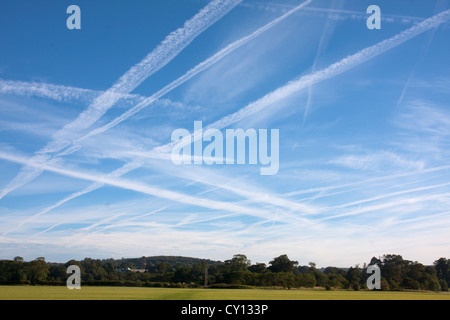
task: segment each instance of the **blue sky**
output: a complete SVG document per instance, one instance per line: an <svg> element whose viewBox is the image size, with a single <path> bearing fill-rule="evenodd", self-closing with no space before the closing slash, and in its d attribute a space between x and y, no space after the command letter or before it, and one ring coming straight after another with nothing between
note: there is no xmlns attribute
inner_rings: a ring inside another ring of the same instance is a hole
<svg viewBox="0 0 450 320"><path fill-rule="evenodd" d="M417 1L357 0L261 1L257 0L75 1L81 9L81 30L68 30L66 25L68 1L16 1L5 1L0 12L0 204L0 258L24 257L27 261L42 255L50 261L66 261L70 259L178 255L224 260L240 252L255 262L266 262L283 253L305 265L312 260L319 266L348 266L369 261L372 256L393 253L428 264L450 252L450 168L449 164L450 112L448 104L450 93L450 0ZM280 168L276 175L260 176L260 165L174 165L170 159L171 133L179 127L192 131L196 119L224 131L228 128L279 129ZM368 30L366 8L373 3L381 7L381 30Z"/></svg>

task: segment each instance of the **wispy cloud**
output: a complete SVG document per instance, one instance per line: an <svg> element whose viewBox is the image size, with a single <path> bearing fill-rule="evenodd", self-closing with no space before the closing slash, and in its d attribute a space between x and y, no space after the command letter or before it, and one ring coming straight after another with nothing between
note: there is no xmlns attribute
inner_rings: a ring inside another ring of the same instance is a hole
<svg viewBox="0 0 450 320"><path fill-rule="evenodd" d="M316 53L313 63L311 72L314 73L316 70L319 59L324 52L329 41L333 33L336 26L336 21L331 19L330 19L333 12L336 7L336 2L332 1L330 6L330 10L328 14L328 18L325 23ZM304 124L310 111L312 102L313 88L312 84L308 88L308 98L305 107L303 118L303 124Z"/></svg>
<svg viewBox="0 0 450 320"><path fill-rule="evenodd" d="M225 117L209 126L212 128L222 128L227 126L232 123L239 121L269 105L286 97L294 92L306 87L314 83L330 78L362 63L410 39L415 36L424 32L438 25L449 18L450 9L440 14L426 20L420 24L413 27L389 39L383 41L375 45L365 49L338 62L326 68L309 75L301 77L299 80L293 81L245 107L237 112ZM168 151L171 147L170 143L155 149L158 151ZM394 157L398 162L399 158Z"/></svg>
<svg viewBox="0 0 450 320"><path fill-rule="evenodd" d="M105 125L88 133L74 142L76 144L87 138L100 134L122 122L153 103L160 98L198 74L224 58L245 44L269 30L296 12L297 12L312 2L314 0L307 0L289 11L248 35L233 42L222 49L212 56L197 65L182 76L172 82L154 94L127 111L112 121Z"/></svg>
<svg viewBox="0 0 450 320"><path fill-rule="evenodd" d="M40 161L50 159L52 153L57 153L69 145L74 136L79 135L81 131L90 127L99 119L119 100L120 95L124 94L128 94L137 87L147 78L162 68L172 60L201 33L231 10L243 0L213 0L192 18L185 22L184 26L171 33L151 52L139 63L134 66L123 75L120 78L114 85L99 96L73 121L66 125L60 130L54 134L52 140L44 148L37 152L36 159ZM0 199L10 192L34 179L41 174L41 170L34 168L24 168L8 185L0 194Z"/></svg>
<svg viewBox="0 0 450 320"><path fill-rule="evenodd" d="M91 185L80 191L71 194L63 199L48 207L40 211L34 215L20 222L18 226L5 232L2 236L6 236L9 233L14 231L18 229L27 223L49 212L74 199L103 187L105 185L102 183L96 182ZM142 164L136 162L127 164L116 170L107 175L107 177L112 178L116 178L121 176L135 169Z"/></svg>
<svg viewBox="0 0 450 320"><path fill-rule="evenodd" d="M26 96L35 96L54 100L62 102L63 101L73 101L75 100L86 103L90 103L94 99L101 94L101 92L88 89L76 88L67 86L38 82L30 82L6 80L0 79L0 93L5 94L10 94Z"/></svg>
<svg viewBox="0 0 450 320"><path fill-rule="evenodd" d="M244 119L293 94L312 85L336 76L374 58L431 29L436 27L450 19L450 10L446 10L388 39L382 41L372 46L368 47L337 62L325 68L310 74L303 76L296 80L291 81L285 85L267 94L263 97L251 103L235 112L220 119L206 127L205 130L211 128L221 129ZM161 151L167 152L173 147L173 143L160 148Z"/></svg>
<svg viewBox="0 0 450 320"><path fill-rule="evenodd" d="M391 201L387 201L382 203L363 207L342 213L338 214L333 214L318 220L321 221L346 217L358 215L371 212L377 212L388 209L392 208L396 208L398 210L399 207L404 206L410 207L411 206L415 206L417 211L417 205L423 202L429 202L434 203L440 200L449 200L450 193L437 193L439 194L425 195L401 199L395 199Z"/></svg>
<svg viewBox="0 0 450 320"><path fill-rule="evenodd" d="M448 158L449 143L448 139L450 136L450 113L439 103L418 99L404 102L405 106L400 108L392 122L399 130L393 143L397 148L415 155L419 155L431 162Z"/></svg>
<svg viewBox="0 0 450 320"><path fill-rule="evenodd" d="M365 12L329 7L331 8L317 7L308 7L300 14L305 15L316 16L321 18L325 17L329 19L341 21L344 20L365 20L369 17ZM272 12L286 11L290 9L293 5L274 2L252 1L254 2L245 2L240 5L247 7ZM404 24L417 23L425 20L425 18L413 16L402 15L383 13L383 21L390 23L399 23Z"/></svg>
<svg viewBox="0 0 450 320"><path fill-rule="evenodd" d="M98 97L104 93L103 91L95 90L42 82L35 82L17 81L0 79L0 94L46 98L60 102L70 102L91 103ZM117 104L123 104L127 107L138 104L147 98L149 98L138 94L123 94L117 93ZM173 101L169 99L159 99L158 104L162 106L173 106L178 108L182 107L187 108L182 103Z"/></svg>
<svg viewBox="0 0 450 320"><path fill-rule="evenodd" d="M326 68L302 77L298 80L292 81L286 85L268 94L262 98L250 104L236 112L221 119L208 126L207 128L223 128L231 124L239 121L288 96L297 91L320 81L331 78L356 66L377 56L430 29L435 27L444 22L449 18L450 10L447 10L412 27L390 38L347 57L338 62L333 64ZM173 147L170 143L155 149L158 151L168 152ZM28 177L38 175L42 172L37 169L31 169L32 171L27 174ZM14 184L21 186L29 180L21 178ZM3 191L3 196L15 188L10 187Z"/></svg>
<svg viewBox="0 0 450 320"><path fill-rule="evenodd" d="M268 220L273 220L272 214L263 210L244 207L233 203L218 201L195 197L168 190L163 189L137 182L124 179L113 178L107 175L102 175L83 172L62 168L48 164L46 161L39 161L33 158L29 159L16 155L0 152L0 158L6 160L26 165L29 167L36 168L41 171L45 170L74 178L108 185L120 188L134 191L157 197L190 205L197 206L220 211L224 210L257 217Z"/></svg>
<svg viewBox="0 0 450 320"><path fill-rule="evenodd" d="M425 163L422 161L413 161L393 152L385 151L372 152L374 153L355 155L348 155L329 161L329 163L338 165L361 171L373 171L398 169L403 170L414 170L416 171L421 170L425 167Z"/></svg>
<svg viewBox="0 0 450 320"><path fill-rule="evenodd" d="M401 110L403 111L394 122L399 127L406 130L419 132L441 137L442 138L447 138L450 134L450 112L441 107L438 106L434 103L422 100L415 100L413 101L409 101L407 106Z"/></svg>
<svg viewBox="0 0 450 320"><path fill-rule="evenodd" d="M380 195L366 199L359 200L344 204L332 207L332 209L337 209L355 206L384 199L407 194L436 189L449 186L450 184L450 183L444 183L442 184L434 185L416 188L398 191Z"/></svg>
<svg viewBox="0 0 450 320"><path fill-rule="evenodd" d="M160 163L152 163L152 167L158 166L158 171L162 171L167 175L171 175L197 183L217 188L221 190L225 190L242 197L255 203L263 204L267 204L279 207L292 213L299 218L306 214L314 214L319 212L320 208L307 205L294 201L285 198L256 187L250 183L241 181L243 178L233 180L213 170L204 167L192 168L187 171L185 167L181 168L180 167L174 168L171 162L168 167L164 162ZM144 163L148 160L148 153L131 152L131 155ZM165 160L170 160L170 156ZM160 155L158 152L156 155Z"/></svg>
<svg viewBox="0 0 450 320"><path fill-rule="evenodd" d="M448 144L450 117L445 106L450 91L446 88L445 56L447 29L436 27L448 21L448 11L428 19L417 20L383 15L383 21L417 25L386 40L341 59L344 48L332 29L342 19L357 19L356 23L342 22L343 29L359 23L364 30L365 13L341 9L355 7L347 2L345 7L311 8L308 1L299 4L263 3L256 0L241 5L264 5L274 10L267 14L241 7L228 19L226 30L211 29L186 56L180 58L148 87L169 85L152 95L137 95L127 89L97 91L47 83L0 80L0 94L7 96L0 103L2 140L0 159L4 160L1 175L10 178L18 167L47 173L1 202L0 227L1 255L31 259L38 253L57 260L84 257L114 257L170 254L222 259L238 252L246 253L253 261L264 261L283 252L298 261L345 266L389 251L401 254L407 258L429 263L448 248L449 217ZM171 160L170 132L178 125L189 125L198 115L209 128L223 129L235 124L247 127L263 122L278 127L284 136L279 150L283 159L278 176L260 177L255 166L174 166ZM435 39L422 61L427 68L416 68L404 88L410 88L397 108L390 108L396 101L395 86L402 84L401 74L408 75L407 59L401 59L403 53L424 43L416 40L394 51L370 72L352 72L350 79L342 74L426 31ZM93 124L58 137L61 148L57 152L33 154L35 145L46 145L42 139L73 119L74 105L93 104L103 95L104 102L115 101L113 107ZM298 124L304 109L291 108L288 113L273 117L281 108L310 94L306 109L311 111L313 87L319 82L327 99L314 100L317 118L309 119L307 128ZM176 79L187 61L199 61L208 56L224 34L239 38L174 81L160 82ZM352 48L391 33L389 28L378 31L351 30L352 41L345 44ZM333 121L335 117L353 119L355 96L367 103L367 108L356 110L373 121L363 131L364 122ZM270 16L274 20L243 37L241 18L250 16L247 23ZM343 81L372 83L372 77L389 79L378 87L348 85ZM195 114L184 103L191 99L203 107ZM270 33L277 39L267 37L248 43L277 24ZM47 127L46 133L25 141L20 139ZM179 87L201 72L206 72L191 86ZM219 102L216 108L207 109L209 98ZM338 61L331 65L320 64L324 57ZM308 16L320 17L324 32L314 27L319 20ZM102 80L105 75L96 73L92 81ZM317 43L318 47L305 49L304 44ZM15 98L10 95L45 98L41 99ZM183 119L176 115L180 110L187 111ZM57 110L48 100L59 101ZM129 76L138 78L142 68ZM30 59L42 59L37 51ZM15 108L32 100L29 107ZM259 69L248 76L246 70ZM410 12L422 13L414 7ZM338 78L328 84L324 80ZM396 3L390 8L401 9Z"/></svg>
<svg viewBox="0 0 450 320"><path fill-rule="evenodd" d="M107 124L99 128L92 131L75 141L72 147L59 154L60 156L69 154L79 149L78 143L87 138L100 134L124 121L144 108L153 103L169 92L190 79L199 73L222 59L243 45L254 39L263 33L269 30L293 14L312 2L314 0L308 0L297 6L250 34L230 44L209 58L199 64L190 70L185 74L151 96L142 100L135 106L123 114ZM38 85L34 84L30 86L25 83L14 83L8 82L4 83L0 82L0 89L3 87L4 92L35 94L58 99L62 97L79 97L87 94L92 95L97 94L88 90L77 90L73 88L64 87L60 87L52 85ZM272 196L268 200L273 203L276 199L277 204L289 205L292 208L305 210L304 206L298 204L294 204L287 200L277 199ZM68 197L68 201L86 193L97 189L97 185L93 190L89 188ZM31 174L27 174L27 178L22 181L17 181L22 185L28 180ZM164 154L157 154L153 157L164 157ZM132 98L141 99L141 97L130 96ZM35 174L42 173L34 169ZM9 191L14 190L10 186ZM245 195L249 196L248 191ZM251 196L255 197L255 193Z"/></svg>
<svg viewBox="0 0 450 320"><path fill-rule="evenodd" d="M367 178L352 182L338 185L329 185L322 187L311 188L289 192L285 196L294 196L306 194L310 194L320 192L327 192L333 190L338 190L340 189L351 188L348 190L353 191L355 187L359 188L359 186L363 185L367 185L375 183L386 183L395 179L399 179L408 177L413 176L417 176L426 175L431 173L435 173L445 174L446 171L450 169L450 166L446 165L446 166L433 167L420 170L421 171L407 171L400 173L390 174L367 179Z"/></svg>

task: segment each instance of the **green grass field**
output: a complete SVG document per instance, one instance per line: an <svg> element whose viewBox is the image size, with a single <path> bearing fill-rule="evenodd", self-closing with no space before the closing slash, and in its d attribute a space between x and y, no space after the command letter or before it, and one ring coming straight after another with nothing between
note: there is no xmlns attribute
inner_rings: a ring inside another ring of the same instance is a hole
<svg viewBox="0 0 450 320"><path fill-rule="evenodd" d="M65 287L39 286L0 286L0 300L450 300L450 293L420 292L382 292L360 291L328 291L317 289L299 289L287 290L265 289L183 289L161 288L117 287L83 287L79 290L70 290Z"/></svg>

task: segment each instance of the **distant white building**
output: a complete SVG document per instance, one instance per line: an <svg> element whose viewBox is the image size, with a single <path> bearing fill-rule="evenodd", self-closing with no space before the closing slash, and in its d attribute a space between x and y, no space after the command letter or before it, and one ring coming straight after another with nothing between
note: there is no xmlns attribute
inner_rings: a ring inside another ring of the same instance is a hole
<svg viewBox="0 0 450 320"><path fill-rule="evenodd" d="M127 271L138 273L145 273L146 271L146 269L135 269L127 268Z"/></svg>

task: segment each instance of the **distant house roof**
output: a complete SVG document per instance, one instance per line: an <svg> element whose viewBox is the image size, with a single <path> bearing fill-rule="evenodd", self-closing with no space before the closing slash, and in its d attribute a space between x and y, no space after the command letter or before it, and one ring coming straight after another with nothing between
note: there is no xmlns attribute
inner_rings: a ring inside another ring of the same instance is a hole
<svg viewBox="0 0 450 320"><path fill-rule="evenodd" d="M146 269L132 269L128 268L128 271L139 273L145 273L146 271Z"/></svg>

